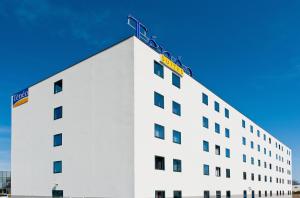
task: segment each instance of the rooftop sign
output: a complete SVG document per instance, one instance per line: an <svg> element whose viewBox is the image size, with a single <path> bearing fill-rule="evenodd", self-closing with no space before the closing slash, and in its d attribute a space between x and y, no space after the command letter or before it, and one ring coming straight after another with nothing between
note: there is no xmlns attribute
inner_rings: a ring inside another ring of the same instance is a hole
<svg viewBox="0 0 300 198"><path fill-rule="evenodd" d="M167 60L173 62L173 64L179 67L180 67L180 69L192 77L192 70L188 67L183 64L180 57L176 57L174 56L168 51L163 47L156 42L153 37L150 38L147 33L149 31L148 30L145 25L135 18L133 16L129 15L128 18L128 25L135 29L136 33L135 32L136 37L145 43L150 47L159 53L164 56L164 60ZM167 66L169 67L171 63L168 65Z"/></svg>
<svg viewBox="0 0 300 198"><path fill-rule="evenodd" d="M177 65L167 57L165 55L161 54L161 62L169 68L181 76L183 76L184 72L184 70L180 67Z"/></svg>
<svg viewBox="0 0 300 198"><path fill-rule="evenodd" d="M13 95L13 108L17 107L23 104L28 102L28 88L25 89Z"/></svg>

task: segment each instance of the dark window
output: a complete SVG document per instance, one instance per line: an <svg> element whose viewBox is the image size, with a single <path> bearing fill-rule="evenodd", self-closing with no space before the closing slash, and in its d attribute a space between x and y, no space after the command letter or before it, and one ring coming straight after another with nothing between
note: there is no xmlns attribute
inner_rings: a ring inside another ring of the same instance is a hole
<svg viewBox="0 0 300 198"><path fill-rule="evenodd" d="M221 191L216 191L216 198L221 198Z"/></svg>
<svg viewBox="0 0 300 198"><path fill-rule="evenodd" d="M208 96L204 93L202 93L202 103L206 105L208 105Z"/></svg>
<svg viewBox="0 0 300 198"><path fill-rule="evenodd" d="M62 173L62 161L54 161L53 164L53 173Z"/></svg>
<svg viewBox="0 0 300 198"><path fill-rule="evenodd" d="M216 155L220 155L221 151L220 153L220 146L219 145L215 145L215 153Z"/></svg>
<svg viewBox="0 0 300 198"><path fill-rule="evenodd" d="M221 177L221 168L220 167L216 167L216 175L217 177Z"/></svg>
<svg viewBox="0 0 300 198"><path fill-rule="evenodd" d="M62 118L63 114L63 107L61 106L59 107L54 108L54 120L56 120Z"/></svg>
<svg viewBox="0 0 300 198"><path fill-rule="evenodd" d="M173 171L176 172L181 172L182 171L181 160L175 159L173 159Z"/></svg>
<svg viewBox="0 0 300 198"><path fill-rule="evenodd" d="M209 175L209 165L204 164L203 167L203 171L204 175Z"/></svg>
<svg viewBox="0 0 300 198"><path fill-rule="evenodd" d="M255 177L253 172L251 175L251 180L254 181L254 177Z"/></svg>
<svg viewBox="0 0 300 198"><path fill-rule="evenodd" d="M215 124L215 132L220 134L220 124L216 123Z"/></svg>
<svg viewBox="0 0 300 198"><path fill-rule="evenodd" d="M154 92L154 102L155 106L157 106L163 108L164 108L164 96L156 92Z"/></svg>
<svg viewBox="0 0 300 198"><path fill-rule="evenodd" d="M155 191L155 198L165 198L165 191Z"/></svg>
<svg viewBox="0 0 300 198"><path fill-rule="evenodd" d="M246 123L245 120L242 120L242 127L245 128L246 127Z"/></svg>
<svg viewBox="0 0 300 198"><path fill-rule="evenodd" d="M158 170L165 170L165 161L164 157L159 156L155 156L155 169Z"/></svg>
<svg viewBox="0 0 300 198"><path fill-rule="evenodd" d="M54 94L61 92L63 89L63 82L64 81L60 80L54 83Z"/></svg>
<svg viewBox="0 0 300 198"><path fill-rule="evenodd" d="M180 88L181 87L180 78L179 76L173 73L172 74L172 84L178 88Z"/></svg>
<svg viewBox="0 0 300 198"><path fill-rule="evenodd" d="M243 198L247 198L247 191L245 189L243 192Z"/></svg>
<svg viewBox="0 0 300 198"><path fill-rule="evenodd" d="M203 151L209 152L209 142L205 141L203 141Z"/></svg>
<svg viewBox="0 0 300 198"><path fill-rule="evenodd" d="M157 138L164 139L165 138L164 131L165 129L163 128L165 127L158 124L154 124L154 129L155 137Z"/></svg>
<svg viewBox="0 0 300 198"><path fill-rule="evenodd" d="M214 103L214 107L215 111L219 112L220 111L220 107L219 103L215 101Z"/></svg>
<svg viewBox="0 0 300 198"><path fill-rule="evenodd" d="M265 197L267 197L267 191L265 191Z"/></svg>
<svg viewBox="0 0 300 198"><path fill-rule="evenodd" d="M252 190L252 198L255 198L255 192L256 191Z"/></svg>
<svg viewBox="0 0 300 198"><path fill-rule="evenodd" d="M229 111L226 107L225 110L224 114L225 112L225 117L228 118L229 118Z"/></svg>
<svg viewBox="0 0 300 198"><path fill-rule="evenodd" d="M164 67L162 65L155 61L154 64L154 73L158 76L162 78L164 78Z"/></svg>
<svg viewBox="0 0 300 198"><path fill-rule="evenodd" d="M181 144L181 132L174 130L173 131L173 142L179 144Z"/></svg>
<svg viewBox="0 0 300 198"><path fill-rule="evenodd" d="M247 173L245 172L243 172L243 179L246 180L247 178Z"/></svg>
<svg viewBox="0 0 300 198"><path fill-rule="evenodd" d="M178 103L174 101L172 103L172 108L173 106L172 111L173 113L179 116L181 116L181 105Z"/></svg>
<svg viewBox="0 0 300 198"><path fill-rule="evenodd" d="M174 191L173 195L175 195L172 197L177 198L182 198L182 192L180 191Z"/></svg>
<svg viewBox="0 0 300 198"><path fill-rule="evenodd" d="M63 191L61 190L52 190L52 198L63 198Z"/></svg>
<svg viewBox="0 0 300 198"><path fill-rule="evenodd" d="M209 128L209 122L208 118L207 118L203 116L202 123L204 128Z"/></svg>
<svg viewBox="0 0 300 198"><path fill-rule="evenodd" d="M54 147L59 146L63 145L62 144L62 134L57 134L55 135L54 136Z"/></svg>
<svg viewBox="0 0 300 198"><path fill-rule="evenodd" d="M210 192L208 191L204 191L204 198L210 198Z"/></svg>
<svg viewBox="0 0 300 198"><path fill-rule="evenodd" d="M230 130L227 128L225 128L225 137L230 138Z"/></svg>
<svg viewBox="0 0 300 198"><path fill-rule="evenodd" d="M259 191L259 197L263 196L261 195L261 191Z"/></svg>
<svg viewBox="0 0 300 198"><path fill-rule="evenodd" d="M226 198L231 198L231 191L226 191Z"/></svg>
<svg viewBox="0 0 300 198"><path fill-rule="evenodd" d="M226 178L230 178L231 176L230 169L226 169Z"/></svg>

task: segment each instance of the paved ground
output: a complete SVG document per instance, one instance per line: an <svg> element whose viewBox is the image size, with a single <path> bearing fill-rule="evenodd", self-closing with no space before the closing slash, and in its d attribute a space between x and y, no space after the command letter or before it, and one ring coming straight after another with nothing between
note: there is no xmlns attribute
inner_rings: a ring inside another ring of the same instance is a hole
<svg viewBox="0 0 300 198"><path fill-rule="evenodd" d="M296 194L296 196L294 193L293 198L300 198L300 194Z"/></svg>

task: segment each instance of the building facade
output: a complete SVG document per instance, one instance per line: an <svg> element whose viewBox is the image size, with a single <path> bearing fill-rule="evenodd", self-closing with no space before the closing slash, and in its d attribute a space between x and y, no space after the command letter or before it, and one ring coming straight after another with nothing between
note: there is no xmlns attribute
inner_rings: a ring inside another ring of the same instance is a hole
<svg viewBox="0 0 300 198"><path fill-rule="evenodd" d="M77 64L30 87L18 97L13 96L12 121L12 195L110 197L120 198L209 197L277 197L291 196L292 186L292 154L291 149L231 106L190 76L185 74L177 65L135 37L131 37Z"/></svg>

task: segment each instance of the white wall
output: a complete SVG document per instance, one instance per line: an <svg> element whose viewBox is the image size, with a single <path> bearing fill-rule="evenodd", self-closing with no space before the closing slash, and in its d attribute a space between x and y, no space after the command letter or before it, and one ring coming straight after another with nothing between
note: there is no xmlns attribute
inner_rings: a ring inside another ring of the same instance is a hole
<svg viewBox="0 0 300 198"><path fill-rule="evenodd" d="M96 196L133 198L133 88L133 39L131 38L124 42L90 58L29 88L29 102L12 110L12 195L29 195L50 196L53 185L58 184L58 189L64 190L64 196ZM52 162L56 160L63 160L63 170L61 174L53 174ZM53 148L53 135L57 133L63 133L63 146ZM53 107L63 106L63 119L53 121ZM63 92L53 95L53 83L63 78Z"/></svg>
<svg viewBox="0 0 300 198"><path fill-rule="evenodd" d="M135 83L135 114L135 197L153 197L155 190L166 190L166 197L173 197L173 190L182 190L183 196L192 197L203 196L203 190L210 190L210 194L214 197L216 190L221 190L223 196L229 189L232 195L241 195L245 189L250 195L249 186L257 194L260 189L263 195L265 190L273 190L273 196L277 195L275 190L291 190L291 185L287 185L287 180L292 178L286 175L286 170L291 168L287 166L286 159L291 157L286 155L286 145L284 152L275 149L275 140L272 136L272 146L263 141L262 135L265 131L254 124L254 134L250 133L249 122L254 123L234 109L202 85L187 75L182 76L180 89L172 85L172 72L166 66L164 70L165 74L164 80L153 73L154 60L160 62L160 56L146 45L135 38L135 71L134 75ZM166 170L162 171L154 169L154 155L165 156ZM165 126L165 141L154 137L154 122ZM154 106L154 90L165 96L165 109ZM172 129L182 131L182 144L178 145L172 142ZM172 100L181 103L182 116L178 117L172 113ZM173 159L182 159L182 173L173 172ZM271 162L274 169L270 170L257 166L257 159L261 159L263 167L264 161ZM258 174L262 174L262 181L265 175L273 177L273 183L258 182ZM202 140L210 141L210 153L202 152ZM209 118L210 129L206 129L202 127L202 116ZM203 164L210 164L210 176L203 176ZM202 103L202 91L209 96L209 105L207 106ZM214 144L221 145L221 156L214 155ZM218 122L221 126L221 134L215 134L214 129L214 122ZM275 172L276 163L285 168L285 174ZM275 160L275 153L279 153L284 156L284 163ZM215 175L215 166L221 167L222 175L219 179ZM262 151L264 147L272 151L272 158L264 155ZM220 113L214 112L214 100L220 103ZM224 107L230 109L230 120L224 117ZM231 148L231 159L225 158L225 148ZM231 179L225 178L225 168L231 168ZM276 184L276 175L285 179L285 184ZM230 129L231 133L230 139L225 137L225 127ZM242 153L248 154L247 164L242 162ZM247 147L242 146L242 136L247 137ZM242 174L243 170L248 173L247 180L243 181ZM250 149L250 140L255 141L255 150ZM243 129L241 125L242 119L246 120L247 128ZM255 165L250 165L250 156L255 157ZM261 130L261 138L256 137L256 129ZM255 182L251 181L250 173L255 173ZM257 152L257 143L261 144L261 153Z"/></svg>

